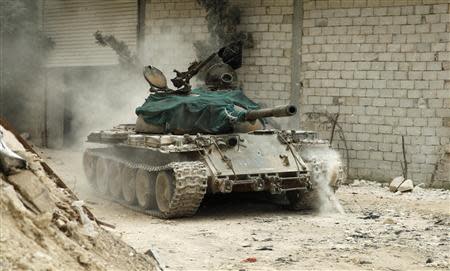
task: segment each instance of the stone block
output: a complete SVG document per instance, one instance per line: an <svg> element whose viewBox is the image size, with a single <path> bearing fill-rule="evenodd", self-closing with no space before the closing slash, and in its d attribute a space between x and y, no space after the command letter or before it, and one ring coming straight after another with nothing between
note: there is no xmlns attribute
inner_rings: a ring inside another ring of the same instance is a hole
<svg viewBox="0 0 450 271"><path fill-rule="evenodd" d="M439 13L448 14L449 10L449 5L447 4L440 4L436 5L434 5L433 4L432 9L434 13Z"/></svg>
<svg viewBox="0 0 450 271"><path fill-rule="evenodd" d="M403 176L397 176L399 177L395 177L391 182L389 186L389 190L392 192L397 192L398 187L402 184L405 180Z"/></svg>
<svg viewBox="0 0 450 271"><path fill-rule="evenodd" d="M55 205L53 201L47 188L41 182L38 177L28 170L24 170L16 174L8 176L9 183L11 183L20 191L21 195L34 205L37 209L43 213L48 212L52 212Z"/></svg>
<svg viewBox="0 0 450 271"><path fill-rule="evenodd" d="M442 63L440 62L428 62L426 66L426 69L429 70L434 71L438 71L443 70L442 65Z"/></svg>
<svg viewBox="0 0 450 271"><path fill-rule="evenodd" d="M413 135L417 136L421 134L421 127L407 127L407 135L411 135L415 136Z"/></svg>
<svg viewBox="0 0 450 271"><path fill-rule="evenodd" d="M408 180L405 180L397 187L397 191L404 192L411 192L413 190L414 186L413 181L410 179L406 179Z"/></svg>
<svg viewBox="0 0 450 271"><path fill-rule="evenodd" d="M447 25L443 23L438 23L440 24L432 24L431 27L431 32L434 33L445 33Z"/></svg>

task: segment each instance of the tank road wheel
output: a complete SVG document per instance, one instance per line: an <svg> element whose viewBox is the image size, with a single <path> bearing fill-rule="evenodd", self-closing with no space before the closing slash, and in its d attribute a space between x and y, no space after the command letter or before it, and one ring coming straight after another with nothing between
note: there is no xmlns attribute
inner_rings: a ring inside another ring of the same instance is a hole
<svg viewBox="0 0 450 271"><path fill-rule="evenodd" d="M136 170L125 166L122 171L121 178L120 177L122 184L121 182L122 194L124 199L127 204L132 205L136 203Z"/></svg>
<svg viewBox="0 0 450 271"><path fill-rule="evenodd" d="M153 209L156 207L155 190L155 174L147 171L143 169L139 169L136 174L135 182L136 184L136 196L137 202L140 207L144 209Z"/></svg>
<svg viewBox="0 0 450 271"><path fill-rule="evenodd" d="M171 172L163 171L157 175L156 182L155 192L156 196L156 202L158 207L161 212L166 213L170 211L170 203L172 200L174 190L175 186L175 177Z"/></svg>
<svg viewBox="0 0 450 271"><path fill-rule="evenodd" d="M288 191L286 194L289 204L290 209L297 211L306 210L318 210L320 206L319 197L319 195L317 189L313 189L315 190L307 191L302 191L304 190L296 191Z"/></svg>
<svg viewBox="0 0 450 271"><path fill-rule="evenodd" d="M108 185L109 181L108 166L109 162L107 160L99 158L96 164L96 181L97 189L102 195L106 195L108 192Z"/></svg>
<svg viewBox="0 0 450 271"><path fill-rule="evenodd" d="M98 159L91 154L87 152L84 152L83 157L83 166L85 175L88 181L91 185L95 185L96 162L96 160Z"/></svg>
<svg viewBox="0 0 450 271"><path fill-rule="evenodd" d="M109 191L114 198L117 199L121 199L122 194L122 190L121 183L122 185L121 178L121 172L124 166L117 162L111 161L109 164L108 179L109 177Z"/></svg>

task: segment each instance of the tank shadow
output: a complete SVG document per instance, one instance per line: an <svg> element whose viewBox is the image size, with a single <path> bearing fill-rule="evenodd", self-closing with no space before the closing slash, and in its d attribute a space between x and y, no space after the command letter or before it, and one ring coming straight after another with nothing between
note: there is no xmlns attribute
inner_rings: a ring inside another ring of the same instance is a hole
<svg viewBox="0 0 450 271"><path fill-rule="evenodd" d="M196 215L194 217L186 218L191 220L202 219L227 219L231 218L254 217L271 215L292 216L310 214L312 212L299 212L288 210L285 204L278 202L265 193L254 193L235 193L225 194L207 195L204 199Z"/></svg>

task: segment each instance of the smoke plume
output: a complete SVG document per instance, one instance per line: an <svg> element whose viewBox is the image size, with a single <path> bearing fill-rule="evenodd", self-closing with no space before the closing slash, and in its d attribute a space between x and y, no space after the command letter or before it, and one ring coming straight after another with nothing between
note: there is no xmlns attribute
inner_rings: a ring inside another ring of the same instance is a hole
<svg viewBox="0 0 450 271"><path fill-rule="evenodd" d="M238 25L240 24L241 12L239 8L230 4L229 0L198 0L198 3L207 11L206 19L209 32L210 35L208 40L204 41L197 41L193 44L196 50L197 57L201 59L205 58L212 53L225 45L236 42L241 41L245 47L249 48L253 46L253 41L249 33L238 31Z"/></svg>

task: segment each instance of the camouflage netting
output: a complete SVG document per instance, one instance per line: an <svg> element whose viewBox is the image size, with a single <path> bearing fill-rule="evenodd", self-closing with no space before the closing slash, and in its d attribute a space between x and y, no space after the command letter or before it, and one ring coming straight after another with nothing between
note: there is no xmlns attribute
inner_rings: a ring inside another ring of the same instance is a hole
<svg viewBox="0 0 450 271"><path fill-rule="evenodd" d="M189 96L172 95L162 94L151 94L146 100L144 104L136 109L136 114L142 116L146 123L163 127L167 131L179 130L184 131L190 131L194 133L207 133L216 134L232 132L234 122L243 120L246 112L239 108L247 110L252 110L261 108L257 104L250 100L241 90L223 91L210 91L199 89L194 89Z"/></svg>

